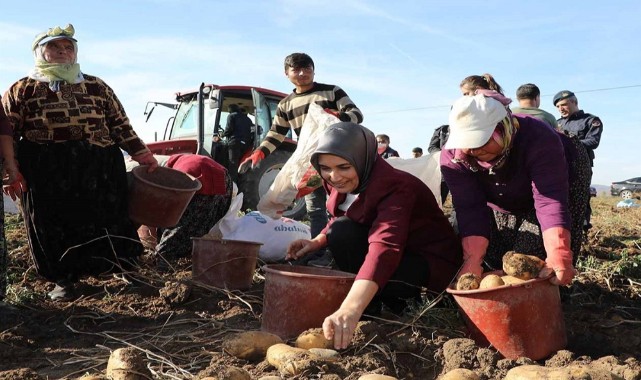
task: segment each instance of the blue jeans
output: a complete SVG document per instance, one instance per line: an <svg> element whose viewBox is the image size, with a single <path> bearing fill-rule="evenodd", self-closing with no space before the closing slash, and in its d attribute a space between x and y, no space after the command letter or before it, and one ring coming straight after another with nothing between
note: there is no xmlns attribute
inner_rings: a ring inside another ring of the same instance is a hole
<svg viewBox="0 0 641 380"><path fill-rule="evenodd" d="M328 220L326 205L326 201L327 195L323 187L320 187L305 197L306 207L308 216L310 220L311 238L313 238L317 236L327 224Z"/></svg>

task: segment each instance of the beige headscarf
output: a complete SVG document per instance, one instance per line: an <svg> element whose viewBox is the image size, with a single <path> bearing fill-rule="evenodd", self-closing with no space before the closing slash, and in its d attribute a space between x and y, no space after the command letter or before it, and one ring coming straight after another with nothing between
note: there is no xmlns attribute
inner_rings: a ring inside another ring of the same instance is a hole
<svg viewBox="0 0 641 380"><path fill-rule="evenodd" d="M57 27L51 28L35 37L32 47L35 61L35 66L29 74L29 77L42 82L48 82L49 86L52 91L58 91L61 83L65 82L71 84L83 82L84 78L80 70L79 64L75 61L70 64L49 63L45 59L43 54L46 44L51 41L64 38L72 42L76 53L76 60L78 51L77 40L73 38L75 31L73 25L69 24L65 28Z"/></svg>

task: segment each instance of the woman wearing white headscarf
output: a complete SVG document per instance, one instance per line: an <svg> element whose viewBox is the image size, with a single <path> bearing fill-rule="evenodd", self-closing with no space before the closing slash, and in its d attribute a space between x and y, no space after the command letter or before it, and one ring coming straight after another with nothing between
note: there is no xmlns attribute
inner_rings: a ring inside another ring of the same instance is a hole
<svg viewBox="0 0 641 380"><path fill-rule="evenodd" d="M507 106L512 101L494 90L472 89L470 93L455 102L449 116L450 134L440 157L441 170L452 195L462 242L465 262L460 272L481 275L484 269L501 269L503 255L509 251L535 255L545 260L547 266L540 275L556 274L550 280L553 284L568 285L576 273L573 267L581 247L583 217L588 199L587 189L590 169L587 153L578 140L569 138L538 119L523 115L512 115Z"/></svg>
<svg viewBox="0 0 641 380"><path fill-rule="evenodd" d="M99 78L82 73L77 62L77 46L73 26L69 25L65 28L54 27L36 36L32 48L36 64L28 75L11 86L2 99L2 104L13 126L20 172L26 181L26 189L16 181L4 187L5 193L15 196L21 193L25 220L31 251L38 273L57 285L49 295L54 301L73 298L74 284L82 275L92 275L126 269L134 258L143 252L134 227L127 215L127 185L124 160L120 149L127 151L136 162L149 165L152 171L157 165L156 160L132 128L121 104L111 88Z"/></svg>
<svg viewBox="0 0 641 380"><path fill-rule="evenodd" d="M378 155L376 138L370 130L355 123L341 122L331 126L320 139L318 147L310 161L322 177L324 187L329 194L327 208L332 217L328 224L318 236L310 240L296 240L290 245L287 255L288 259L296 259L326 246L331 253L339 269L356 274L356 280L339 309L325 319L323 326L325 337L334 340L335 348L345 348L350 342L357 323L364 312L368 314L380 312L381 301L395 313L401 313L410 299L420 301L421 287L438 292L443 291L454 277L462 261L460 242L429 188L417 177L394 168Z"/></svg>

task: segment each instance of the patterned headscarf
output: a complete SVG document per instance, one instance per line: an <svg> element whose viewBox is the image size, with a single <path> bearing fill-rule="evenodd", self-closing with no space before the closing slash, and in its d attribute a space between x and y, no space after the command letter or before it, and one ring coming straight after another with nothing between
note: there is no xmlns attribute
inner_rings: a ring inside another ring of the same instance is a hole
<svg viewBox="0 0 641 380"><path fill-rule="evenodd" d="M35 66L29 74L30 78L43 82L47 82L52 91L59 91L60 84L64 82L71 84L83 82L84 78L80 70L79 64L75 61L70 64L48 63L44 57L44 51L46 44L54 40L61 39L66 39L72 42L76 56L76 61L78 51L77 42L73 37L76 29L69 23L65 28L55 27L37 35L34 40L32 46L35 62Z"/></svg>

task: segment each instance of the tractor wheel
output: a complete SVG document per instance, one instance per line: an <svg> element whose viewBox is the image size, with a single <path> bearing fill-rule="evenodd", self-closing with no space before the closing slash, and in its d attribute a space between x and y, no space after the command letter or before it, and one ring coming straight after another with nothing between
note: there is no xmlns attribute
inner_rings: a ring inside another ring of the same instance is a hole
<svg viewBox="0 0 641 380"><path fill-rule="evenodd" d="M243 210L255 210L261 196L266 193L280 171L284 165L291 156L291 152L283 150L278 150L273 152L260 162L256 168L250 170L239 177L239 192L244 193ZM300 198L293 202L292 206L282 214L284 216L292 219L301 220L306 214L306 206L304 198Z"/></svg>

